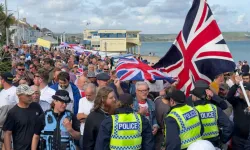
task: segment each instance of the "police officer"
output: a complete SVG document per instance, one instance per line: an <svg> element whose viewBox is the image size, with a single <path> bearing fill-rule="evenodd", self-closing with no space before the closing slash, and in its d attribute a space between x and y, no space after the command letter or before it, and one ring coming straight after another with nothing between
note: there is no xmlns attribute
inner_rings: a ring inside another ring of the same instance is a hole
<svg viewBox="0 0 250 150"><path fill-rule="evenodd" d="M180 90L176 90L168 94L170 100L169 102L171 109L170 113L167 116L165 120L166 150L174 150L187 149L189 145L198 140L202 140L203 127L200 120L198 112L194 109L186 104L185 98L186 98L184 93Z"/></svg>
<svg viewBox="0 0 250 150"><path fill-rule="evenodd" d="M100 150L110 150L124 149L137 150L141 149L146 150L153 150L154 148L154 144L152 132L152 129L150 125L148 120L143 116L140 115L135 112L134 113L132 108L133 104L133 97L129 94L125 93L125 94L120 95L119 99L120 101L120 106L116 111L115 115L113 115L105 119L102 123L100 127L95 147L95 149Z"/></svg>
<svg viewBox="0 0 250 150"><path fill-rule="evenodd" d="M67 110L66 109L67 104L71 102L71 100L67 91L63 90L59 90L51 97L53 98L52 107L51 109L45 112L44 116L40 116L40 117L35 128L35 132L32 141L32 150L36 150L38 146L39 140L40 142L39 150L75 150L76 148L74 144L74 139L79 141L80 137L80 124L76 117L69 111Z"/></svg>
<svg viewBox="0 0 250 150"><path fill-rule="evenodd" d="M195 109L199 112L203 126L204 126L204 132L202 136L202 139L210 141L215 147L221 147L220 142L220 141L225 144L231 137L233 130L233 125L232 123L227 116L222 110L222 109L211 103L208 99L210 99L213 94L209 89L209 85L206 83L202 81L198 81L195 83L195 87L191 92L191 94L196 97L194 98L193 99L193 103L195 107ZM221 127L221 131L220 133L220 129Z"/></svg>

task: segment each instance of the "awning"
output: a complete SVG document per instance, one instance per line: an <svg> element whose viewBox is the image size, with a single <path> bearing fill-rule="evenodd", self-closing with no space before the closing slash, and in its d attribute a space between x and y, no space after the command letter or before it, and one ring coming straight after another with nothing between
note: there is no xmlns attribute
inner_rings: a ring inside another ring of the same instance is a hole
<svg viewBox="0 0 250 150"><path fill-rule="evenodd" d="M38 45L49 49L51 46L51 42L40 38L38 38L36 44Z"/></svg>

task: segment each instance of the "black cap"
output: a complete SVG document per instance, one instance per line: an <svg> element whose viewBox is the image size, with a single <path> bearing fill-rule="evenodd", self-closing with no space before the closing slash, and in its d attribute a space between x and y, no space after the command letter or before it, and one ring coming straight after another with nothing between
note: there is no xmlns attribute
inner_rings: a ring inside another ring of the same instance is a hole
<svg viewBox="0 0 250 150"><path fill-rule="evenodd" d="M192 94L197 97L200 98L201 98L206 95L206 91L204 90L209 89L209 85L204 81L203 80L199 80L194 83L195 88L189 93Z"/></svg>
<svg viewBox="0 0 250 150"><path fill-rule="evenodd" d="M59 90L57 91L56 91L55 95L52 96L53 99L56 100L66 103L70 103L71 101L71 99L70 99L68 91L64 90Z"/></svg>
<svg viewBox="0 0 250 150"><path fill-rule="evenodd" d="M1 75L2 79L9 84L12 84L14 78L12 74L10 72L6 72L2 74Z"/></svg>
<svg viewBox="0 0 250 150"><path fill-rule="evenodd" d="M246 90L250 91L250 83L243 83L243 85L245 89Z"/></svg>
<svg viewBox="0 0 250 150"><path fill-rule="evenodd" d="M171 98L176 102L181 103L185 103L186 101L186 97L184 93L185 92L183 92L179 90L174 90L174 91L168 94L169 98Z"/></svg>
<svg viewBox="0 0 250 150"><path fill-rule="evenodd" d="M110 76L106 73L100 73L96 75L97 80L104 80L105 81L110 80Z"/></svg>
<svg viewBox="0 0 250 150"><path fill-rule="evenodd" d="M130 94L126 93L123 94L119 96L119 101L123 104L125 104L129 105L133 104L133 98Z"/></svg>

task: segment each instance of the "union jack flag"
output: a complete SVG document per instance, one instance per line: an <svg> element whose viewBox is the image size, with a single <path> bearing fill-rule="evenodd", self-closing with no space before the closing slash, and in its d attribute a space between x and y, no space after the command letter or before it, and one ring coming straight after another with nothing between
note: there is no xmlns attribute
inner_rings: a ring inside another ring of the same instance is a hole
<svg viewBox="0 0 250 150"><path fill-rule="evenodd" d="M163 73L158 70L156 70L149 66L134 58L123 58L121 57L117 63L116 68L116 73L118 78L122 81L132 81L132 80L136 81L140 81L149 80L149 81L154 80L166 80L171 83L175 82L174 81L172 78Z"/></svg>
<svg viewBox="0 0 250 150"><path fill-rule="evenodd" d="M166 72L170 75L175 76L179 78L179 82L176 88L183 90L188 95L190 90L194 89L193 82L199 80L204 80L209 83L218 75L227 72L232 72L235 68L235 63L218 26L214 18L211 10L209 6L205 0L194 0L192 6L187 15L184 26L182 30L178 35L175 41L172 46L162 59L152 67L157 68L165 68Z"/></svg>

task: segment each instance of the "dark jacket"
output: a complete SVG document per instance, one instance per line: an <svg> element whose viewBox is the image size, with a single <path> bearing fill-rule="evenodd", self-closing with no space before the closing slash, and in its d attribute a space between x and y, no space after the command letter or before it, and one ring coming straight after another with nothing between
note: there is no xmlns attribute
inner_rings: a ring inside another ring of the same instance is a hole
<svg viewBox="0 0 250 150"><path fill-rule="evenodd" d="M180 132L180 130L178 124L175 119L171 117L167 117L165 120L166 126L166 131L164 132L167 132L166 137L166 150L180 150L181 148L181 140L179 136ZM175 108L181 107L185 105L186 104L179 104L171 108L171 110ZM204 131L204 128L202 124L201 124L201 128L200 135L202 135ZM200 121L201 122L201 118Z"/></svg>
<svg viewBox="0 0 250 150"><path fill-rule="evenodd" d="M219 145L219 138L222 143L227 143L230 139L232 135L233 131L233 124L229 119L225 113L223 112L221 108L217 107L215 108L217 108L218 118L217 123L218 127L222 129L221 131L222 131L220 135L219 134L220 138L218 137L207 139L205 140L207 140L214 144L214 146L218 147ZM207 100L199 100L195 102L194 101L194 106L200 106L204 105L209 104Z"/></svg>
<svg viewBox="0 0 250 150"><path fill-rule="evenodd" d="M81 98L81 95L77 86L74 84L70 82L70 86L71 84L74 99L74 103L73 106L74 112L73 112L76 116L78 112L79 102ZM53 85L49 88L55 89L53 90L57 91L58 90L59 84L60 83L57 83Z"/></svg>
<svg viewBox="0 0 250 150"><path fill-rule="evenodd" d="M215 93L211 100L206 100L208 101L212 104L217 105L215 106L219 107L223 110L227 109L228 108L227 104L224 99L221 98L217 95ZM189 96L187 99L187 104L192 107L194 106L192 99L192 96Z"/></svg>
<svg viewBox="0 0 250 150"><path fill-rule="evenodd" d="M102 123L100 127L98 136L96 141L95 150L109 150L110 142L111 135L113 127L112 117L110 115L109 117L105 119ZM150 125L148 120L143 116L141 116L142 122L142 132L141 137L142 135L142 140L141 149L144 150L154 150L154 142L152 133L152 129ZM126 114L133 113L133 109L131 108L119 108L116 110L116 114Z"/></svg>
<svg viewBox="0 0 250 150"><path fill-rule="evenodd" d="M237 85L233 85L229 90L227 97L228 102L233 106L233 113L234 119L233 117L234 125L234 133L233 135L238 137L241 138L246 139L248 138L250 123L250 116L246 115L244 112L244 110L248 107L246 102L245 100L238 97L235 97L236 92L239 86Z"/></svg>
<svg viewBox="0 0 250 150"><path fill-rule="evenodd" d="M242 65L241 70L243 73L249 73L249 69L250 71L249 66L248 64L246 65Z"/></svg>
<svg viewBox="0 0 250 150"><path fill-rule="evenodd" d="M96 111L92 111L88 116L85 123L83 138L83 149L81 150L94 150L96 141L98 135L99 129L103 120L110 115L100 109Z"/></svg>

